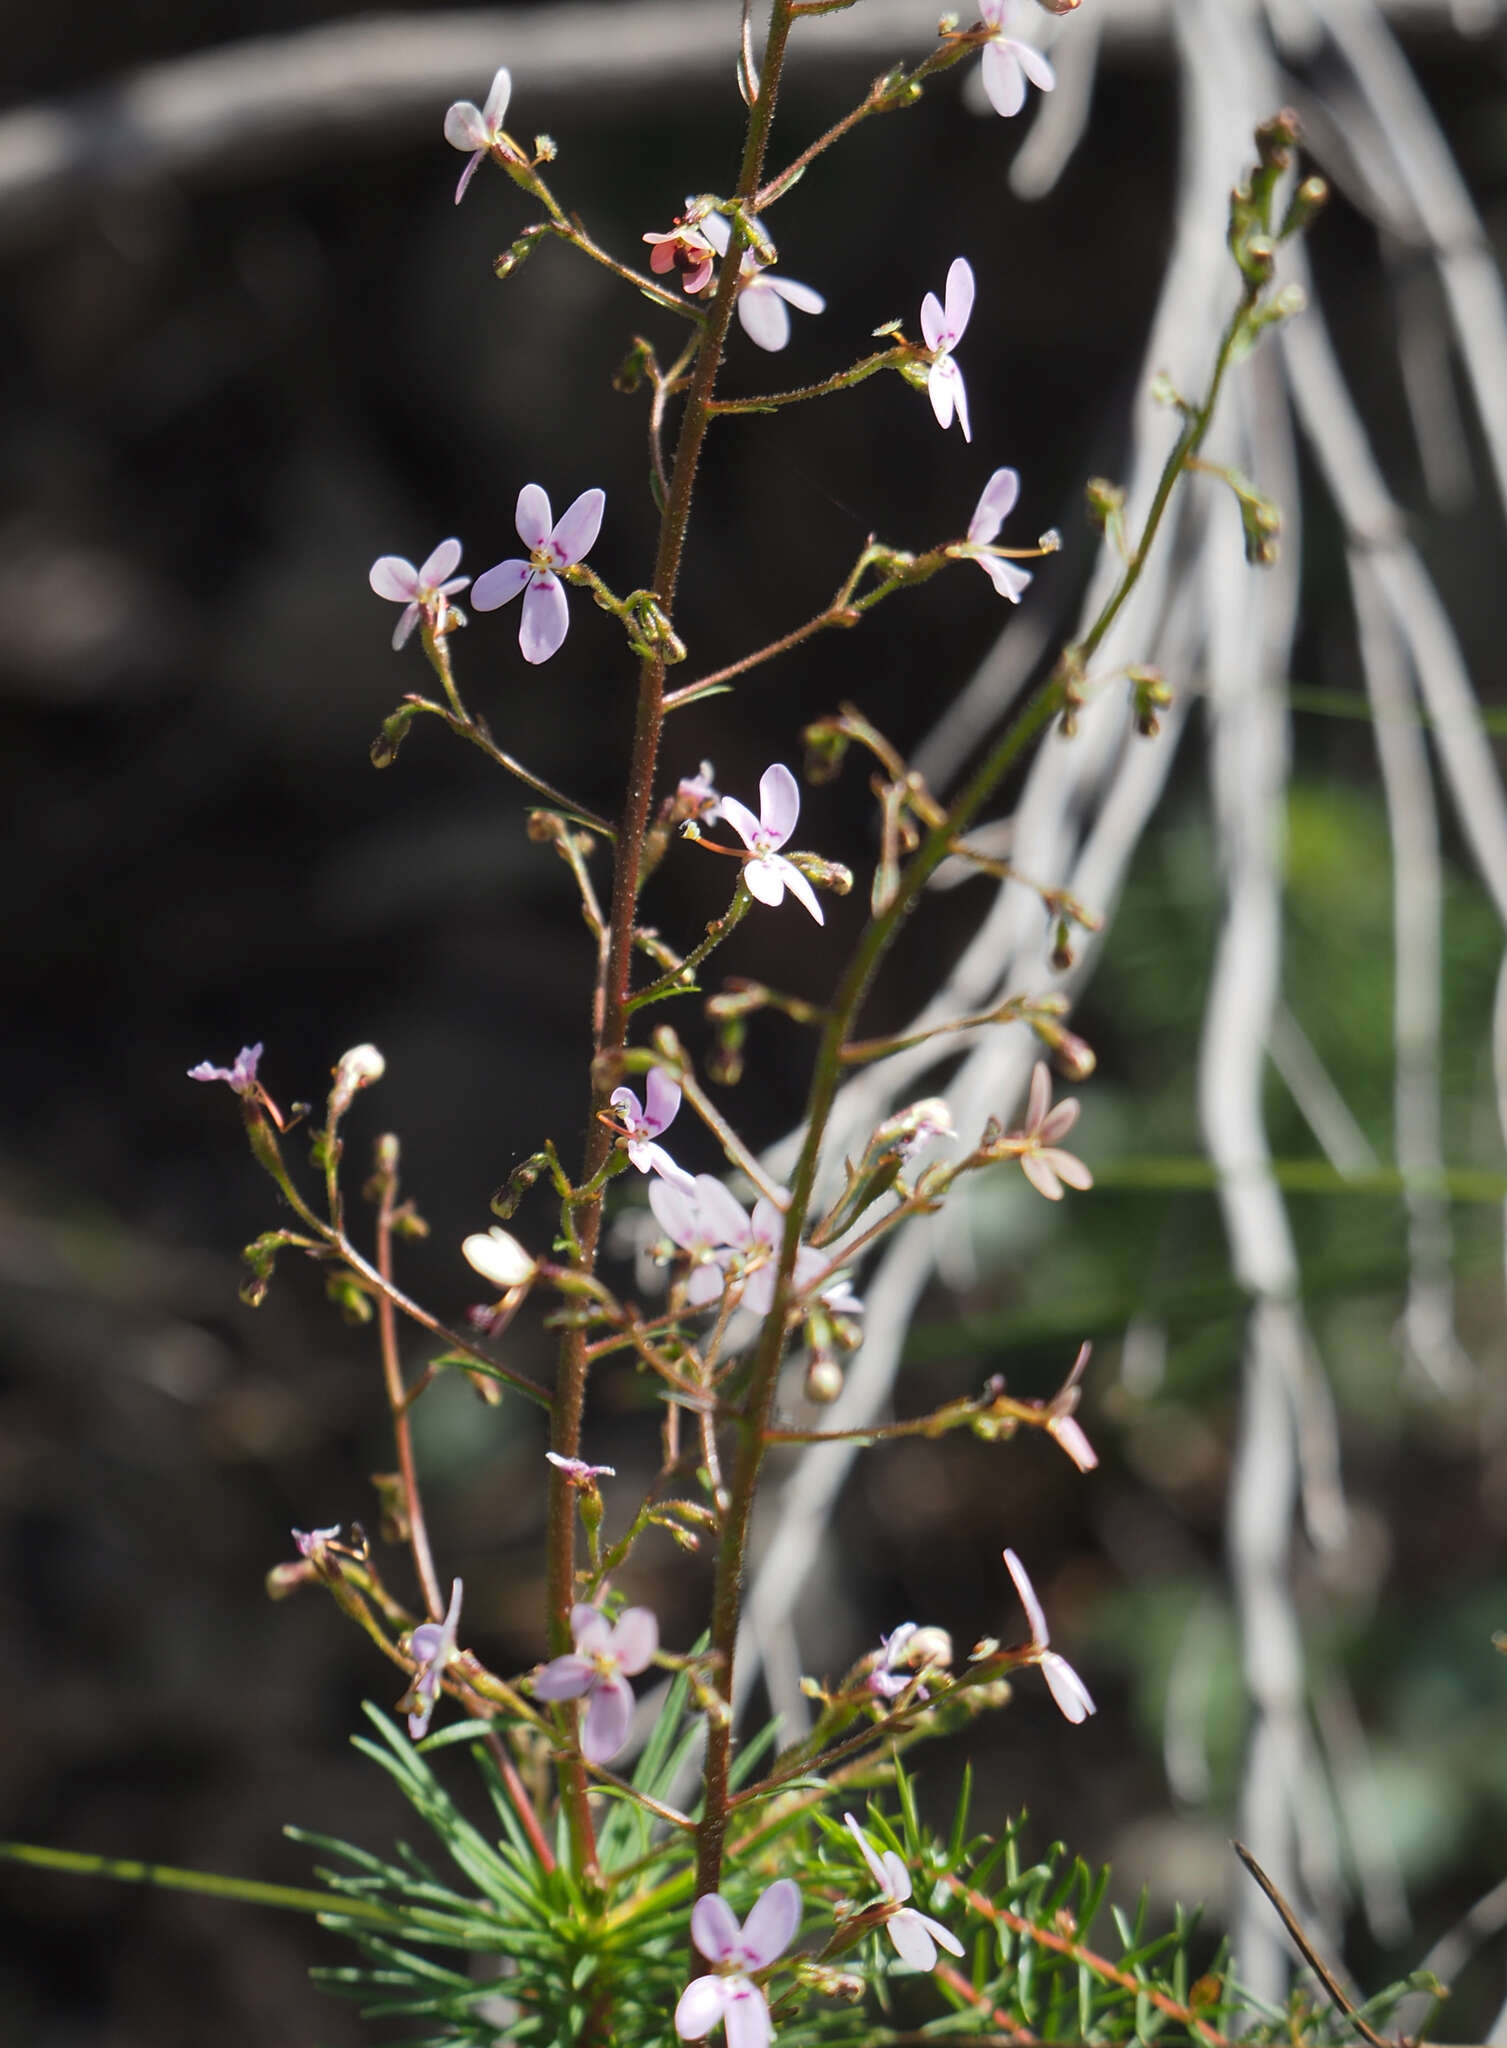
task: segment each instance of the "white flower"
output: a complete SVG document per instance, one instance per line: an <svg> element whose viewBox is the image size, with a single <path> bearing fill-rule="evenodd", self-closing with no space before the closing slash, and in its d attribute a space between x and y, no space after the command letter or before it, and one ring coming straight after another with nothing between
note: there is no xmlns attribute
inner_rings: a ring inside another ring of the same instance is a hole
<svg viewBox="0 0 1507 2048"><path fill-rule="evenodd" d="M760 782L761 811L758 819L737 799L724 796L721 801L722 817L733 826L752 856L744 863L744 880L751 894L766 905L778 906L788 887L819 925L824 923L823 912L811 883L792 863L778 852L794 831L800 808L799 790L793 773L781 763L766 768Z"/></svg>
<svg viewBox="0 0 1507 2048"><path fill-rule="evenodd" d="M453 537L440 543L418 569L405 558L387 556L377 559L369 572L369 585L376 594L386 599L406 605L391 640L394 650L402 648L421 616L428 615L434 631L440 631L447 614L449 597L467 586L471 579L451 575L461 557L462 543Z"/></svg>
<svg viewBox="0 0 1507 2048"><path fill-rule="evenodd" d="M950 426L955 411L966 441L972 441L963 376L951 355L967 326L974 300L975 282L970 264L960 256L950 265L945 286L945 306L929 291L922 303L920 318L926 345L934 357L928 372L928 393L937 419L944 429Z"/></svg>
<svg viewBox="0 0 1507 2048"><path fill-rule="evenodd" d="M951 545L946 551L955 558L976 561L1000 595L1017 604L1032 579L1031 573L991 551L991 545L1019 496L1020 478L1013 468L1001 467L992 474L977 504L968 528L966 542Z"/></svg>
<svg viewBox="0 0 1507 2048"><path fill-rule="evenodd" d="M458 151L473 152L461 176L455 195L455 203L459 204L483 158L494 148L504 144L502 125L511 94L511 76L504 66L495 73L484 107L480 110L470 101L453 103L445 116L444 131L446 140Z"/></svg>
<svg viewBox="0 0 1507 2048"><path fill-rule="evenodd" d="M1025 1568L1013 1550L1007 1549L1002 1553L1029 1619L1034 1656L1029 1660L1039 1665L1060 1711L1074 1725L1080 1724L1097 1710L1082 1679L1063 1657L1049 1648L1050 1640L1044 1613Z"/></svg>
<svg viewBox="0 0 1507 2048"><path fill-rule="evenodd" d="M919 1971L931 1971L936 1965L938 1944L957 1957L964 1953L963 1945L939 1922L907 1904L912 1892L911 1878L902 1860L893 1850L877 1851L851 1813L844 1815L844 1822L856 1841L881 1893L889 1905L885 1923L894 1947L903 1960Z"/></svg>
<svg viewBox="0 0 1507 2048"><path fill-rule="evenodd" d="M740 266L740 285L737 306L738 318L749 338L766 351L778 352L788 344L791 332L788 305L811 315L825 311L825 298L808 286L777 277L758 261L752 250L744 250ZM726 255L731 238L729 221L725 215L709 213L700 224L701 233L721 257Z"/></svg>
<svg viewBox="0 0 1507 2048"><path fill-rule="evenodd" d="M1030 43L1005 36L1004 28L1014 0L980 0L980 18L992 32L982 52L981 77L986 95L998 114L1009 118L1020 112L1025 102L1027 78L1043 93L1055 88L1055 74L1049 60ZM1050 11L1068 11L1047 1Z"/></svg>
<svg viewBox="0 0 1507 2048"><path fill-rule="evenodd" d="M504 1292L530 1284L537 1270L536 1263L519 1242L509 1233L494 1224L487 1232L469 1235L462 1241L462 1254L475 1271Z"/></svg>

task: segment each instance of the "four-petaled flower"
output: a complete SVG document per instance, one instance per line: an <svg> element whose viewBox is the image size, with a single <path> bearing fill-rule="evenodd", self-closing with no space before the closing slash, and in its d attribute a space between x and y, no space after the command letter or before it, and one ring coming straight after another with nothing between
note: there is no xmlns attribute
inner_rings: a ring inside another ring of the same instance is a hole
<svg viewBox="0 0 1507 2048"><path fill-rule="evenodd" d="M654 1172L688 1191L694 1187L694 1177L680 1167L656 1140L674 1121L681 1103L682 1088L661 1068L652 1068L647 1078L644 1105L634 1090L624 1084L613 1091L609 1099L611 1107L619 1112L622 1121L620 1133L631 1164L643 1173Z"/></svg>
<svg viewBox="0 0 1507 2048"><path fill-rule="evenodd" d="M470 101L454 102L447 112L444 125L445 138L456 150L473 153L461 176L455 195L455 203L459 204L483 158L495 147L506 147L502 124L511 95L511 77L506 67L500 67L495 74L484 106L480 110Z"/></svg>
<svg viewBox="0 0 1507 2048"><path fill-rule="evenodd" d="M1057 1145L1076 1123L1081 1108L1076 1098L1067 1098L1051 1106L1051 1075L1045 1062L1037 1062L1033 1068L1024 1127L1009 1140L1026 1176L1041 1195L1054 1202L1063 1198L1064 1183L1081 1191L1093 1187L1092 1171L1080 1160Z"/></svg>
<svg viewBox="0 0 1507 2048"><path fill-rule="evenodd" d="M591 1764L606 1764L627 1741L633 1706L633 1693L627 1677L643 1672L658 1649L658 1621L651 1610L639 1607L626 1609L614 1627L597 1607L579 1602L572 1608L570 1622L574 1651L554 1658L534 1678L535 1698L555 1702L585 1698L588 1704L581 1739L582 1754Z"/></svg>
<svg viewBox="0 0 1507 2048"><path fill-rule="evenodd" d="M1017 604L1032 579L1031 573L992 552L990 547L1018 497L1020 484L1018 473L1013 468L1001 467L993 473L980 497L969 525L965 542L952 545L947 552L956 558L976 561L1000 595Z"/></svg>
<svg viewBox="0 0 1507 2048"><path fill-rule="evenodd" d="M819 925L824 923L822 908L808 879L777 850L787 842L796 827L800 808L799 790L793 773L781 763L767 767L760 779L760 814L757 818L737 799L723 796L721 803L722 815L742 839L751 857L744 862L743 878L751 894L766 905L779 905L788 887Z"/></svg>
<svg viewBox="0 0 1507 2048"><path fill-rule="evenodd" d="M563 586L557 572L581 561L598 538L605 506L605 493L597 487L580 494L557 522L553 522L549 498L541 486L531 483L524 486L517 499L515 524L519 537L530 550L530 559L508 558L477 577L472 593L474 607L482 612L497 609L522 593L523 601L519 640L524 659L536 665L555 654L565 639L570 619Z"/></svg>
<svg viewBox="0 0 1507 2048"><path fill-rule="evenodd" d="M216 1067L206 1060L188 1071L188 1077L202 1082L223 1081L240 1096L249 1096L257 1092L257 1068L264 1047L260 1042L255 1045L241 1048L231 1068Z"/></svg>
<svg viewBox="0 0 1507 2048"><path fill-rule="evenodd" d="M1002 1553L1029 1621L1034 1654L1030 1660L1040 1667L1055 1701L1063 1715L1073 1724L1080 1724L1097 1710L1081 1678L1066 1660L1050 1648L1050 1638L1043 1610L1025 1568L1013 1550L1007 1549Z"/></svg>
<svg viewBox="0 0 1507 2048"><path fill-rule="evenodd" d="M449 1606L443 1621L427 1621L414 1628L409 1637L409 1653L418 1667L405 1703L409 1710L408 1726L410 1737L417 1741L425 1735L439 1694L445 1669L456 1653L456 1640L462 1596L462 1581L456 1578L453 1582Z"/></svg>
<svg viewBox="0 0 1507 2048"><path fill-rule="evenodd" d="M964 381L951 353L966 329L974 301L975 283L971 265L960 256L950 264L945 287L945 306L929 291L921 306L920 322L927 349L934 353L927 377L928 392L935 415L944 429L950 426L955 411L966 441L972 441Z"/></svg>
<svg viewBox="0 0 1507 2048"><path fill-rule="evenodd" d="M902 1859L892 1850L877 1851L853 1816L849 1812L842 1818L858 1845L881 1893L890 1906L884 1921L894 1947L903 1960L919 1971L931 1971L936 1965L938 1944L957 1957L964 1953L963 1945L939 1922L907 1904L912 1892L911 1879Z"/></svg>
<svg viewBox="0 0 1507 2048"><path fill-rule="evenodd" d="M641 239L653 247L649 262L651 271L658 275L668 274L672 269L680 274L683 292L692 296L705 289L712 280L716 250L700 226L692 222L678 221L670 232L646 232Z"/></svg>
<svg viewBox="0 0 1507 2048"><path fill-rule="evenodd" d="M452 575L462 554L462 542L452 537L440 543L417 570L405 557L385 556L378 559L369 570L370 588L382 598L406 605L391 640L394 650L401 648L422 616L428 616L433 630L441 631L448 608L448 598L466 587L471 578Z"/></svg>
<svg viewBox="0 0 1507 2048"><path fill-rule="evenodd" d="M982 52L981 75L984 91L998 115L1009 117L1018 114L1025 103L1027 78L1043 93L1054 89L1056 76L1047 57L1030 43L1005 36L1004 30L1015 0L980 0L980 18L991 32ZM1070 10L1050 7L1051 12Z"/></svg>
<svg viewBox="0 0 1507 2048"><path fill-rule="evenodd" d="M791 332L788 305L811 315L825 311L825 299L811 287L775 276L750 250L743 251L737 305L738 320L751 340L765 351L778 352L788 344ZM731 237L730 223L726 216L710 212L702 222L701 233L721 257L726 255Z"/></svg>
<svg viewBox="0 0 1507 2048"><path fill-rule="evenodd" d="M784 1877L769 1885L741 1924L721 1892L706 1894L696 1901L691 1917L691 1939L700 1953L716 1966L716 1973L694 1979L682 1994L673 2017L676 2032L683 2040L700 2040L721 2021L725 2025L727 2048L767 2048L773 2036L766 1995L748 1973L768 1969L785 1951L799 1929L802 1908L799 1888L793 1880Z"/></svg>

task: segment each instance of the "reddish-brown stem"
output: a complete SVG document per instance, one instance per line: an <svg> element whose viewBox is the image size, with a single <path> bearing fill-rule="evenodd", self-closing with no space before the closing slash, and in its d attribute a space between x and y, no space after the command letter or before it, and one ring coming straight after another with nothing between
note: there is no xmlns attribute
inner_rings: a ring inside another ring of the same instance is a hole
<svg viewBox="0 0 1507 2048"><path fill-rule="evenodd" d="M430 1618L439 1620L446 1610L433 1563L413 1455L411 1426L398 1346L395 1309L391 1294L392 1278L393 1213L397 1189L396 1159L381 1172L376 1238L378 1272L384 1284L376 1305L383 1371L400 1471L412 1555Z"/></svg>

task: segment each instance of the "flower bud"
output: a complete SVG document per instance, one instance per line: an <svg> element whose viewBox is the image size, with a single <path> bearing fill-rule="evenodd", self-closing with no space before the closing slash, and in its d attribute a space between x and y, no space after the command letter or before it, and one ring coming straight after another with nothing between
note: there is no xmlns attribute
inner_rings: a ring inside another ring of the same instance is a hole
<svg viewBox="0 0 1507 2048"><path fill-rule="evenodd" d="M461 1246L462 1254L475 1271L504 1292L530 1284L537 1271L537 1264L514 1237L499 1227L494 1226L486 1232L473 1234L464 1239Z"/></svg>
<svg viewBox="0 0 1507 2048"><path fill-rule="evenodd" d="M818 1405L830 1405L840 1397L844 1386L844 1371L835 1358L820 1354L811 1359L806 1370L805 1389L807 1399Z"/></svg>
<svg viewBox="0 0 1507 2048"><path fill-rule="evenodd" d="M331 1120L337 1121L343 1116L358 1091L381 1079L385 1071L385 1059L374 1045L367 1043L352 1048L342 1055L334 1071L334 1084L329 1100Z"/></svg>
<svg viewBox="0 0 1507 2048"><path fill-rule="evenodd" d="M1088 514L1091 522L1099 531L1105 531L1112 521L1118 520L1123 513L1125 501L1124 488L1102 477L1093 477L1086 483L1085 490Z"/></svg>

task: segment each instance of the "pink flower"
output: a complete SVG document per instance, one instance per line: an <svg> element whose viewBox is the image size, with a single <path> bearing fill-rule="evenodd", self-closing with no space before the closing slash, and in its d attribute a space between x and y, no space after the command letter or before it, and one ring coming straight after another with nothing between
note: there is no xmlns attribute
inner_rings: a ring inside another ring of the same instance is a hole
<svg viewBox="0 0 1507 2048"><path fill-rule="evenodd" d="M588 1704L581 1739L581 1752L588 1762L605 1765L627 1741L633 1706L633 1692L626 1679L645 1670L658 1649L658 1623L651 1610L639 1607L625 1610L615 1628L597 1607L579 1603L572 1608L570 1624L575 1649L547 1663L534 1679L535 1698L553 1702L585 1698Z"/></svg>
<svg viewBox="0 0 1507 2048"><path fill-rule="evenodd" d="M992 32L982 52L981 75L986 95L998 114L1009 118L1020 112L1025 102L1027 78L1043 93L1053 90L1056 76L1047 57L1028 42L1008 38L1003 31L1014 0L980 0L980 19ZM1050 11L1069 11L1059 7L1050 7Z"/></svg>
<svg viewBox="0 0 1507 2048"><path fill-rule="evenodd" d="M766 768L760 782L761 813L757 819L738 799L722 797L722 815L740 836L752 857L744 863L743 876L751 895L767 905L778 906L788 887L819 925L825 923L821 906L808 879L777 850L789 840L798 819L800 806L798 785L792 772L781 763Z"/></svg>
<svg viewBox="0 0 1507 2048"><path fill-rule="evenodd" d="M409 1638L409 1652L417 1667L413 1683L404 1703L409 1707L409 1735L415 1742L425 1735L440 1692L445 1669L455 1654L458 1623L462 1597L462 1582L457 1578L453 1583L449 1607L443 1622L426 1621L412 1631Z"/></svg>
<svg viewBox="0 0 1507 2048"><path fill-rule="evenodd" d="M911 1640L918 1634L918 1624L908 1621L899 1624L888 1637L882 1637L879 1659L865 1681L868 1691L888 1701L897 1698L916 1681L915 1668L907 1668L907 1654ZM926 1687L918 1688L917 1698L924 1700L928 1697Z"/></svg>
<svg viewBox="0 0 1507 2048"><path fill-rule="evenodd" d="M866 1834L851 1814L844 1814L844 1824L852 1834L889 1908L884 1920L892 1943L903 1960L919 1971L931 1971L937 1963L937 1943L957 1957L964 1953L963 1946L943 1924L906 1904L912 1893L911 1879L903 1861L893 1850L876 1851Z"/></svg>
<svg viewBox="0 0 1507 2048"><path fill-rule="evenodd" d="M675 270L680 274L683 291L688 295L700 294L710 283L713 276L715 249L699 225L679 221L668 233L649 232L641 236L644 242L651 245L650 268L657 276Z"/></svg>
<svg viewBox="0 0 1507 2048"><path fill-rule="evenodd" d="M511 94L510 72L503 66L495 74L484 107L478 110L474 103L463 101L452 104L445 117L444 135L452 147L463 152L473 152L461 176L455 195L455 204L459 204L483 158L495 147L507 147L502 125Z"/></svg>
<svg viewBox="0 0 1507 2048"><path fill-rule="evenodd" d="M951 353L966 329L974 301L975 289L974 275L966 259L960 257L953 260L946 277L945 308L930 291L923 301L920 317L926 347L934 353L927 379L929 398L941 427L949 428L955 411L966 441L972 441L964 382Z"/></svg>
<svg viewBox="0 0 1507 2048"><path fill-rule="evenodd" d="M1076 1098L1067 1098L1051 1107L1051 1075L1045 1063L1038 1061L1033 1068L1024 1127L1008 1139L1024 1173L1040 1194L1052 1201L1062 1200L1065 1184L1084 1192L1093 1186L1092 1173L1078 1157L1059 1148L1057 1140L1067 1135L1079 1117L1080 1106Z"/></svg>
<svg viewBox="0 0 1507 2048"><path fill-rule="evenodd" d="M825 298L808 286L773 276L751 250L744 250L740 266L740 287L737 305L738 318L749 338L765 351L778 352L787 345L791 334L788 305L812 315L825 311ZM709 213L701 224L701 233L721 257L726 255L731 237L730 221L723 214Z"/></svg>
<svg viewBox="0 0 1507 2048"><path fill-rule="evenodd" d="M529 561L509 557L477 578L472 592L476 610L492 611L523 594L519 645L525 659L534 665L544 662L562 646L570 622L564 589L557 572L581 561L598 538L605 506L605 492L594 488L579 495L556 524L552 522L550 500L541 485L524 485L517 500L515 525L520 538L530 550Z"/></svg>
<svg viewBox="0 0 1507 2048"><path fill-rule="evenodd" d="M650 1070L646 1085L646 1105L641 1105L636 1092L625 1085L614 1090L608 1101L622 1119L619 1132L631 1163L642 1173L655 1172L689 1191L694 1185L694 1177L681 1168L655 1140L675 1119L683 1096L680 1087L659 1067Z"/></svg>
<svg viewBox="0 0 1507 2048"><path fill-rule="evenodd" d="M407 559L387 555L375 561L369 573L370 588L382 598L406 605L393 635L393 649L401 648L422 616L427 617L433 631L442 631L450 596L466 587L471 578L452 576L462 554L462 543L452 537L440 543L418 570Z"/></svg>
<svg viewBox="0 0 1507 2048"><path fill-rule="evenodd" d="M242 1047L230 1069L213 1066L209 1061L203 1061L188 1071L188 1077L201 1082L223 1081L242 1097L250 1096L258 1092L257 1069L264 1045L258 1043L251 1047Z"/></svg>
<svg viewBox="0 0 1507 2048"><path fill-rule="evenodd" d="M1002 1553L1029 1621L1034 1655L1029 1659L1040 1667L1055 1701L1065 1718L1076 1726L1097 1710L1084 1683L1067 1661L1049 1647L1050 1639L1044 1614L1025 1568L1013 1550L1007 1549Z"/></svg>
<svg viewBox="0 0 1507 2048"><path fill-rule="evenodd" d="M649 1188L649 1202L655 1216L674 1244L691 1255L692 1264L685 1296L690 1307L705 1307L720 1299L726 1286L724 1249L748 1237L749 1220L738 1202L714 1176L696 1175L689 1189L664 1177L655 1177Z"/></svg>
<svg viewBox="0 0 1507 2048"><path fill-rule="evenodd" d="M994 472L981 495L969 525L966 542L953 545L946 551L955 558L975 560L998 592L1010 602L1017 603L1032 580L1032 574L991 552L991 547L1005 519L1014 506L1019 495L1019 476L1012 468L1002 467Z"/></svg>
<svg viewBox="0 0 1507 2048"><path fill-rule="evenodd" d="M792 1879L782 1878L769 1885L741 1924L721 1892L707 1894L697 1900L691 1914L691 1939L701 1954L716 1966L716 1973L694 1979L679 1998L674 2017L675 2032L684 2040L700 2040L721 2021L726 2027L727 2048L768 2048L773 2036L766 1995L748 1973L767 1969L783 1954L799 1929L802 1908L799 1888Z"/></svg>

